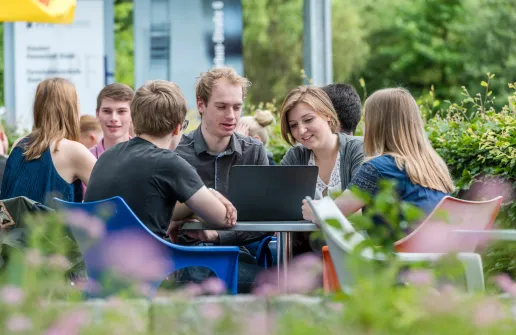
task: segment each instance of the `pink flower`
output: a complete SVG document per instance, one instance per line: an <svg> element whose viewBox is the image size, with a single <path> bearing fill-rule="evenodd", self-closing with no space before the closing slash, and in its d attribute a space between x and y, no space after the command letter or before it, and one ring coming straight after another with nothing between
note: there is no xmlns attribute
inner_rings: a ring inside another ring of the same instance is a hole
<svg viewBox="0 0 516 335"><path fill-rule="evenodd" d="M96 239L100 239L105 233L105 226L104 222L95 216L90 215L82 210L71 210L65 212L65 221L69 226L81 229L85 231L91 238Z"/></svg>
<svg viewBox="0 0 516 335"><path fill-rule="evenodd" d="M404 279L407 283L412 284L416 286L428 286L432 285L434 281L434 277L432 272L428 270L410 270L405 273L403 277L404 277Z"/></svg>
<svg viewBox="0 0 516 335"><path fill-rule="evenodd" d="M206 318L210 320L217 320L221 318L224 314L224 310L223 309L220 305L213 303L206 303L201 306L201 314Z"/></svg>
<svg viewBox="0 0 516 335"><path fill-rule="evenodd" d="M9 333L22 332L24 332L32 328L32 321L28 318L26 316L20 315L13 315L8 318L6 325L6 327Z"/></svg>
<svg viewBox="0 0 516 335"><path fill-rule="evenodd" d="M287 293L295 293L304 294L309 293L322 286L322 282L321 278L322 272L322 261L320 257L314 254L304 254L295 258L288 268L287 273L287 283L283 282L285 277L282 269L279 275L280 281L278 284L278 273L276 268L261 272L257 279L253 294L261 296L272 296L280 294L280 289L277 287L286 288Z"/></svg>
<svg viewBox="0 0 516 335"><path fill-rule="evenodd" d="M53 254L55 255L51 255L48 259L49 266L53 268L63 270L67 270L71 267L71 263L70 262L65 256L57 254Z"/></svg>
<svg viewBox="0 0 516 335"><path fill-rule="evenodd" d="M250 317L246 318L242 324L242 334L251 335L266 335L271 334L270 328L268 317L266 313L262 312L258 312L256 313L251 313Z"/></svg>
<svg viewBox="0 0 516 335"><path fill-rule="evenodd" d="M431 313L442 314L450 313L454 312L461 301L461 297L460 297L455 289L452 285L446 285L439 291L431 290L422 296L422 305L424 309Z"/></svg>
<svg viewBox="0 0 516 335"><path fill-rule="evenodd" d="M82 327L83 327L91 321L91 316L87 311L83 310L76 310L64 314L47 330L46 335L79 335Z"/></svg>
<svg viewBox="0 0 516 335"><path fill-rule="evenodd" d="M226 292L226 287L224 282L217 277L211 277L207 279L202 283L202 287L204 291L212 295L220 295Z"/></svg>
<svg viewBox="0 0 516 335"><path fill-rule="evenodd" d="M474 318L473 320L474 324L480 327L483 327L491 325L507 317L506 313L501 303L494 297L491 297L484 300L477 305L474 312Z"/></svg>
<svg viewBox="0 0 516 335"><path fill-rule="evenodd" d="M25 255L26 263L30 266L38 267L42 264L44 259L39 250L34 249L30 249L26 251Z"/></svg>
<svg viewBox="0 0 516 335"><path fill-rule="evenodd" d="M9 285L2 287L0 291L0 297L2 301L6 304L11 305L16 305L21 304L24 298L24 292L19 288L15 286Z"/></svg>
<svg viewBox="0 0 516 335"><path fill-rule="evenodd" d="M190 283L185 285L179 293L180 296L190 297L194 297L202 295L203 291L204 291L201 285Z"/></svg>
<svg viewBox="0 0 516 335"><path fill-rule="evenodd" d="M172 263L164 246L152 236L145 234L138 234L130 232L121 232L111 237L105 244L101 253L104 258L104 265L125 278L132 278L137 280L148 281L163 280L169 273L172 268Z"/></svg>
<svg viewBox="0 0 516 335"><path fill-rule="evenodd" d="M516 284L507 274L503 274L496 277L495 280L498 285L504 292L509 293L514 296L516 296Z"/></svg>

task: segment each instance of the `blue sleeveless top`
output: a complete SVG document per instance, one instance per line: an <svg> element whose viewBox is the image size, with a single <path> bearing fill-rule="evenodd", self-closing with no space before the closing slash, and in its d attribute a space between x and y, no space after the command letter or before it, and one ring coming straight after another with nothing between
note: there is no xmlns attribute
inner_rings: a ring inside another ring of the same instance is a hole
<svg viewBox="0 0 516 335"><path fill-rule="evenodd" d="M54 207L52 198L57 197L66 201L74 201L74 185L67 182L59 175L53 163L50 148L47 148L43 153L40 158L28 161L23 155L25 144L29 138L25 138L13 149L7 161L2 181L0 195L0 199L7 199L22 196L41 203L49 207Z"/></svg>

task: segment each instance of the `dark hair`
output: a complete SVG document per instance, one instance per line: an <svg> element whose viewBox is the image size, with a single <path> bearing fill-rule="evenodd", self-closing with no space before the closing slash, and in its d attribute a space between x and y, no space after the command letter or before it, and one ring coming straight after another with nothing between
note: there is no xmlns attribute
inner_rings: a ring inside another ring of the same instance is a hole
<svg viewBox="0 0 516 335"><path fill-rule="evenodd" d="M322 87L322 88L329 97L338 116L341 126L341 132L354 133L361 118L361 99L354 87L350 85L341 83L335 83L337 84L332 84Z"/></svg>

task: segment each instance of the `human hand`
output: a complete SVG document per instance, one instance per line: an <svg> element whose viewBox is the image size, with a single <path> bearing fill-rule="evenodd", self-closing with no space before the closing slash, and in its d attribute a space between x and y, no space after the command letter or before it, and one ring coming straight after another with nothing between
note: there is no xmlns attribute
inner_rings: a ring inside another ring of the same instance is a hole
<svg viewBox="0 0 516 335"><path fill-rule="evenodd" d="M235 129L235 133L236 132L244 136L249 136L249 126L246 124L242 122L240 122L236 125Z"/></svg>
<svg viewBox="0 0 516 335"><path fill-rule="evenodd" d="M203 242L219 242L219 235L217 231L213 230L188 230L190 231L185 231L186 235L194 239L199 240Z"/></svg>
<svg viewBox="0 0 516 335"><path fill-rule="evenodd" d="M192 215L192 216L179 220L171 221L167 230L166 237L169 237L170 239L173 243L177 243L178 239L179 231L182 225L187 222L194 222L199 220L196 216Z"/></svg>
<svg viewBox="0 0 516 335"><path fill-rule="evenodd" d="M304 219L315 223L315 218L312 211L311 207L309 205L307 200L303 200L302 203L302 211L303 217ZM316 200L311 201L314 203L315 203L319 202Z"/></svg>
<svg viewBox="0 0 516 335"><path fill-rule="evenodd" d="M225 207L226 209L226 227L230 227L235 225L237 221L237 211L236 209L228 199L224 197L221 193L214 189L210 188L209 190L220 200Z"/></svg>

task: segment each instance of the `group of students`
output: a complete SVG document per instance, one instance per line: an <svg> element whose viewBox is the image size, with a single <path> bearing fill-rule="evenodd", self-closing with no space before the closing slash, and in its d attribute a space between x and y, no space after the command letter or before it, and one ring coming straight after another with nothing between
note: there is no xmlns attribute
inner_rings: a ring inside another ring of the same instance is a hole
<svg viewBox="0 0 516 335"><path fill-rule="evenodd" d="M81 137L79 105L75 88L69 81L59 78L47 79L38 85L34 102L34 126L32 132L15 143L6 164L0 195L2 199L24 196L52 207L52 197L56 195L67 201L77 201L82 193L81 182L86 188L84 201L95 201L117 196L122 197L144 224L156 235L184 245L205 244L241 246L239 261L239 292L249 292L257 274L262 270L249 255L244 246L268 236L265 232L240 232L223 229L236 224L238 212L227 198L230 168L235 165L268 165L274 162L265 148L268 138L266 127L275 120L269 111L257 111L255 116L241 118L242 108L250 82L230 68L218 67L201 74L196 87L196 104L201 120L199 127L188 134L182 134L188 125L186 101L179 87L172 82L157 80L147 82L134 93L128 86L114 83L105 87L98 96L96 116L101 126L103 139L99 140L100 133L85 127ZM335 201L346 216L365 206L348 189L352 184L374 195L378 190L378 181L383 178L396 179L399 196L429 213L444 196L452 191L453 185L447 167L431 146L425 134L418 106L408 91L400 88L383 89L371 95L364 104L364 137L352 136L361 118L362 108L358 94L349 84L334 84L323 87L301 86L289 92L282 105L280 115L281 136L292 146L281 160L281 165L316 165L319 169L315 198L321 198L334 189L345 192ZM188 268L180 271L176 277L178 281L201 281L210 275L209 270L201 268ZM217 230L181 231L181 224L192 219L203 220L221 228ZM305 219L313 219L310 209L301 203ZM85 146L95 143L90 149Z"/></svg>

